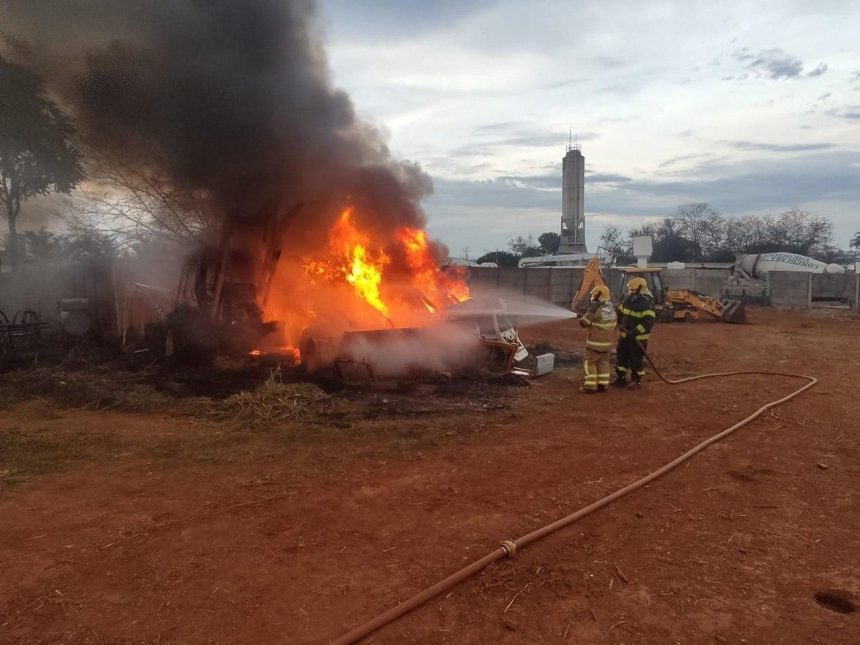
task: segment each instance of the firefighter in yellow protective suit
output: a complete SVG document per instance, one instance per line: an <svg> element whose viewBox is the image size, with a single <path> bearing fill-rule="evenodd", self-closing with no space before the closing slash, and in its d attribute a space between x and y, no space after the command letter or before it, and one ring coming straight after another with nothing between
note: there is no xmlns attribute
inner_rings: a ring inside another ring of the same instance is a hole
<svg viewBox="0 0 860 645"><path fill-rule="evenodd" d="M583 367L584 373L584 383L580 391L589 394L606 391L610 381L611 365L611 351L616 342L614 338L617 319L616 311L610 300L610 295L608 287L601 284L590 291L591 301L586 312L579 321L582 326L588 329Z"/></svg>
<svg viewBox="0 0 860 645"><path fill-rule="evenodd" d="M628 283L628 293L618 308L619 317L618 324L620 334L616 354L616 378L612 385L620 387L638 387L645 373L643 359L652 327L656 319L654 297L648 289L646 281L640 277L633 277Z"/></svg>

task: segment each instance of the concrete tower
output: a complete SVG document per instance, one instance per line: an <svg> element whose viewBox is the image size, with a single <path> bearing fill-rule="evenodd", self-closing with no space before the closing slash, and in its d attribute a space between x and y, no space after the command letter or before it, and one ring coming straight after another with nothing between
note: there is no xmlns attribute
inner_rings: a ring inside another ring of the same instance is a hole
<svg viewBox="0 0 860 645"><path fill-rule="evenodd" d="M583 253L587 252L585 241L584 184L584 158L578 145L569 145L567 152L563 159L561 235L559 253Z"/></svg>

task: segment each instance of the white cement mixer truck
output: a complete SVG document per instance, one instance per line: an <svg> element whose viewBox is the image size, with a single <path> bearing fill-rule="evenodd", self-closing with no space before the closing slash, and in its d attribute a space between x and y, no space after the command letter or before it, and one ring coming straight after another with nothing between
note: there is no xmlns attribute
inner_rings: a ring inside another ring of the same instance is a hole
<svg viewBox="0 0 860 645"><path fill-rule="evenodd" d="M769 271L792 271L818 273L843 273L846 269L836 264L830 264L804 256L792 253L782 252L752 254L739 256L736 266L749 276L764 280Z"/></svg>

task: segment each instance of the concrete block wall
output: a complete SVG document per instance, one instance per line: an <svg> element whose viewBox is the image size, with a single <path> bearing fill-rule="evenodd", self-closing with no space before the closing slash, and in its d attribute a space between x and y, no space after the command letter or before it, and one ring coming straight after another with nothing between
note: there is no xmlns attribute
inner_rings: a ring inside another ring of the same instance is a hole
<svg viewBox="0 0 860 645"><path fill-rule="evenodd" d="M582 280L583 270L579 268L556 268L549 269L549 295L548 300L557 305L565 307L569 306L573 296L578 289Z"/></svg>
<svg viewBox="0 0 860 645"><path fill-rule="evenodd" d="M661 273L668 289L691 289L718 298L732 273L727 269L693 268L685 268L683 269L667 269Z"/></svg>
<svg viewBox="0 0 860 645"><path fill-rule="evenodd" d="M472 267L469 271L469 281L472 288L477 291L485 290L490 291L498 290L521 293L567 307L580 286L584 273L584 267L531 267L527 268L503 267ZM664 271L667 287L674 289L685 288L698 290L718 298L729 275L728 269L690 269ZM623 278L623 270L614 268L604 270L604 275L613 297L617 294L619 286Z"/></svg>
<svg viewBox="0 0 860 645"><path fill-rule="evenodd" d="M473 267L469 269L469 286L476 292L487 291L485 292L503 291L521 293L565 307L569 305L573 296L579 288L584 271L583 267L531 267L522 269L513 267Z"/></svg>
<svg viewBox="0 0 860 645"><path fill-rule="evenodd" d="M523 292L539 299L549 301L550 299L550 273L552 269L547 267L537 267L523 271Z"/></svg>
<svg viewBox="0 0 860 645"><path fill-rule="evenodd" d="M695 280L694 269L690 268L682 269L668 269L662 272L662 276L664 280L665 285L669 289L694 289Z"/></svg>
<svg viewBox="0 0 860 645"><path fill-rule="evenodd" d="M472 289L478 288L479 289L483 286L496 286L498 281L498 269L494 267L473 267L468 270L468 281Z"/></svg>
<svg viewBox="0 0 860 645"><path fill-rule="evenodd" d="M813 274L809 273L792 271L769 271L767 280L769 304L772 306L790 308L810 308L812 295Z"/></svg>
<svg viewBox="0 0 860 645"><path fill-rule="evenodd" d="M812 279L812 299L838 299L847 301L856 307L857 303L857 290L858 274L850 273L845 273L841 274L813 274Z"/></svg>
<svg viewBox="0 0 860 645"><path fill-rule="evenodd" d="M501 289L521 293L567 307L581 284L584 271L583 267L534 267L523 269L511 267L475 267L470 269L470 285L477 293L483 288L489 290ZM853 307L857 307L860 300L860 275L851 273L841 274L815 274L787 271L789 272L770 272L767 283L768 303L773 306L795 308L809 308L814 297L841 298L850 301ZM667 288L674 289L686 288L693 289L714 297L722 297L730 274L729 269L686 268L678 270L665 270L663 274ZM604 272L611 293L615 296L624 271L617 269L609 269Z"/></svg>
<svg viewBox="0 0 860 645"><path fill-rule="evenodd" d="M693 270L694 272L694 285L693 289L700 292L713 297L720 297L731 275L731 271L727 269L711 269L697 268Z"/></svg>

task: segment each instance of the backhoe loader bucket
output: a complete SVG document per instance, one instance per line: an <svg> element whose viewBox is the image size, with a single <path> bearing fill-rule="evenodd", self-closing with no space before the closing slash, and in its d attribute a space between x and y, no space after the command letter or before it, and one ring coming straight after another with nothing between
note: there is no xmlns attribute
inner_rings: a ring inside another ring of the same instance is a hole
<svg viewBox="0 0 860 645"><path fill-rule="evenodd" d="M745 303L738 300L724 299L720 301L724 308L722 314L722 321L724 322L738 324L744 324L748 322L746 315Z"/></svg>

